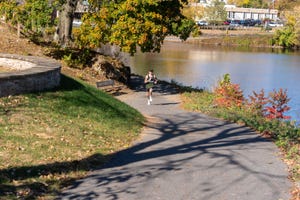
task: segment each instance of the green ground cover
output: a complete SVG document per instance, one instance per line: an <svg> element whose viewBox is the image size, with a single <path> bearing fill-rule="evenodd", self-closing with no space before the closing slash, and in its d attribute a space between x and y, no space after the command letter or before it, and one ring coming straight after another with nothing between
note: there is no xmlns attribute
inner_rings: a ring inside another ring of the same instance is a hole
<svg viewBox="0 0 300 200"><path fill-rule="evenodd" d="M108 159L111 154L127 147L137 138L143 125L144 119L140 113L109 95L93 87L63 75L61 86L52 91L0 98L0 199L51 199L66 184L85 175L88 170L99 166Z"/></svg>

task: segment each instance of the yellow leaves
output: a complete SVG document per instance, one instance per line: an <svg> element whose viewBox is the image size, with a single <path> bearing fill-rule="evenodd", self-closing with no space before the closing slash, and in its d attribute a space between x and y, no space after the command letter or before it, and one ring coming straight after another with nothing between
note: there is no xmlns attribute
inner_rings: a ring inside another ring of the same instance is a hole
<svg viewBox="0 0 300 200"><path fill-rule="evenodd" d="M292 15L289 15L287 18L287 24L293 26L295 26L297 22L296 17Z"/></svg>
<svg viewBox="0 0 300 200"><path fill-rule="evenodd" d="M137 5L132 4L132 1L126 1L125 3L125 7L127 8L125 8L127 12L130 11L135 11L135 6Z"/></svg>
<svg viewBox="0 0 300 200"><path fill-rule="evenodd" d="M138 42L139 46L140 45L144 44L147 40L147 34L145 33L143 34L142 34Z"/></svg>
<svg viewBox="0 0 300 200"><path fill-rule="evenodd" d="M101 43L109 43L119 45L122 51L126 51L134 54L138 45L141 46L142 51L155 51L159 50L162 41L168 33L178 35L182 33L188 36L190 29L180 29L174 31L172 28L169 28L171 23L181 26L182 24L179 19L185 18L180 13L180 5L177 4L173 6L171 1L151 0L125 0L127 1L116 2L112 2L107 5L103 5L98 11L93 14L86 15L84 18L84 24L88 24L83 27L80 33L79 42L80 46L99 47ZM92 22L87 23L88 19Z"/></svg>
<svg viewBox="0 0 300 200"><path fill-rule="evenodd" d="M99 16L104 20L109 16L109 10L107 8L103 7L104 8L101 8L99 12Z"/></svg>

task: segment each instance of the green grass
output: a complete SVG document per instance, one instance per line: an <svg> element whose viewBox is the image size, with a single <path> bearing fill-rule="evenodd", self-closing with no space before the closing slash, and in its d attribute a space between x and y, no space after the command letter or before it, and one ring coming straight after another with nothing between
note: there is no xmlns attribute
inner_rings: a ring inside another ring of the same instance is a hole
<svg viewBox="0 0 300 200"><path fill-rule="evenodd" d="M255 35L251 35L233 36L224 36L224 37L220 39L222 44L224 44L236 46L242 48L248 49L250 47L268 47L272 46L272 35L267 35L253 34Z"/></svg>
<svg viewBox="0 0 300 200"><path fill-rule="evenodd" d="M109 95L93 87L63 75L61 86L55 90L46 92L0 98L0 199L36 199L46 196L48 200L65 185L71 181L85 175L88 170L98 167L106 161L112 153L128 147L139 136L144 119L140 113Z"/></svg>

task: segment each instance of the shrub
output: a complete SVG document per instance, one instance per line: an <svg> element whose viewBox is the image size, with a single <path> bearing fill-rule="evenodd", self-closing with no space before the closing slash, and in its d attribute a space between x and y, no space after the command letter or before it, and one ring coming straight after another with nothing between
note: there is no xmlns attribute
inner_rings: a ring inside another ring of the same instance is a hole
<svg viewBox="0 0 300 200"><path fill-rule="evenodd" d="M93 61L93 56L95 55L91 50L87 49L66 49L66 50L62 52L63 57L62 58L63 62L69 67L75 68L82 69L86 67L91 65Z"/></svg>
<svg viewBox="0 0 300 200"><path fill-rule="evenodd" d="M276 31L272 41L272 43L283 47L286 48L291 48L296 46L299 45L300 42L298 36L296 26L296 20L294 17L290 17L289 16L287 25L282 29L280 29Z"/></svg>
<svg viewBox="0 0 300 200"><path fill-rule="evenodd" d="M289 110L290 110L290 107L286 104L288 103L290 99L287 96L287 90L283 90L281 87L279 91L275 91L275 90L269 94L269 98L268 103L271 105L266 107L266 113L265 117L269 119L290 119L290 116L285 116L284 113Z"/></svg>
<svg viewBox="0 0 300 200"><path fill-rule="evenodd" d="M241 107L244 101L244 98L243 93L238 84L235 84L231 83L229 74L225 74L219 84L215 89L214 91L216 96L215 101L214 101L217 106L228 108L237 107Z"/></svg>
<svg viewBox="0 0 300 200"><path fill-rule="evenodd" d="M250 111L257 115L262 116L264 116L266 111L265 106L268 102L268 98L266 96L265 98L265 93L263 89L258 93L254 91L253 90L253 95L249 95L249 101L248 105L250 109Z"/></svg>

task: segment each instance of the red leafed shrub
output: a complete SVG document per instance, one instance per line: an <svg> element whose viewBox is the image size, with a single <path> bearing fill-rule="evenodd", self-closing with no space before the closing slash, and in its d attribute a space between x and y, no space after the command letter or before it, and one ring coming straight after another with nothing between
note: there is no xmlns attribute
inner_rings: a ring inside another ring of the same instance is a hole
<svg viewBox="0 0 300 200"><path fill-rule="evenodd" d="M217 88L216 87L214 92L216 96L215 100L215 104L218 106L229 108L232 107L241 107L244 101L244 98L242 90L240 88L239 84L234 84L230 82L230 79L229 74L225 74L222 81L219 82L219 86Z"/></svg>
<svg viewBox="0 0 300 200"><path fill-rule="evenodd" d="M245 98L244 100L243 92L240 88L239 84L235 84L231 83L229 74L225 74L219 84L214 91L215 97L214 102L217 106L227 108L248 108L244 106L246 105L251 112L256 115L262 116L268 119L290 119L290 116L286 116L283 114L291 108L287 104L290 100L287 96L287 90L279 89L279 91L274 91L269 93L269 96L266 97L263 88L259 93L253 92L253 95L250 95L247 105Z"/></svg>
<svg viewBox="0 0 300 200"><path fill-rule="evenodd" d="M283 90L281 87L278 92L274 90L274 91L269 93L269 98L268 103L271 105L267 106L266 107L266 113L265 117L269 119L290 119L290 116L285 116L284 113L285 112L291 109L290 108L287 104L288 103L290 99L287 96L287 90Z"/></svg>
<svg viewBox="0 0 300 200"><path fill-rule="evenodd" d="M261 116L264 116L266 111L265 105L269 102L269 100L265 95L265 93L263 89L260 89L262 90L258 93L257 94L254 90L253 93L253 95L249 95L249 101L248 105L252 111Z"/></svg>

